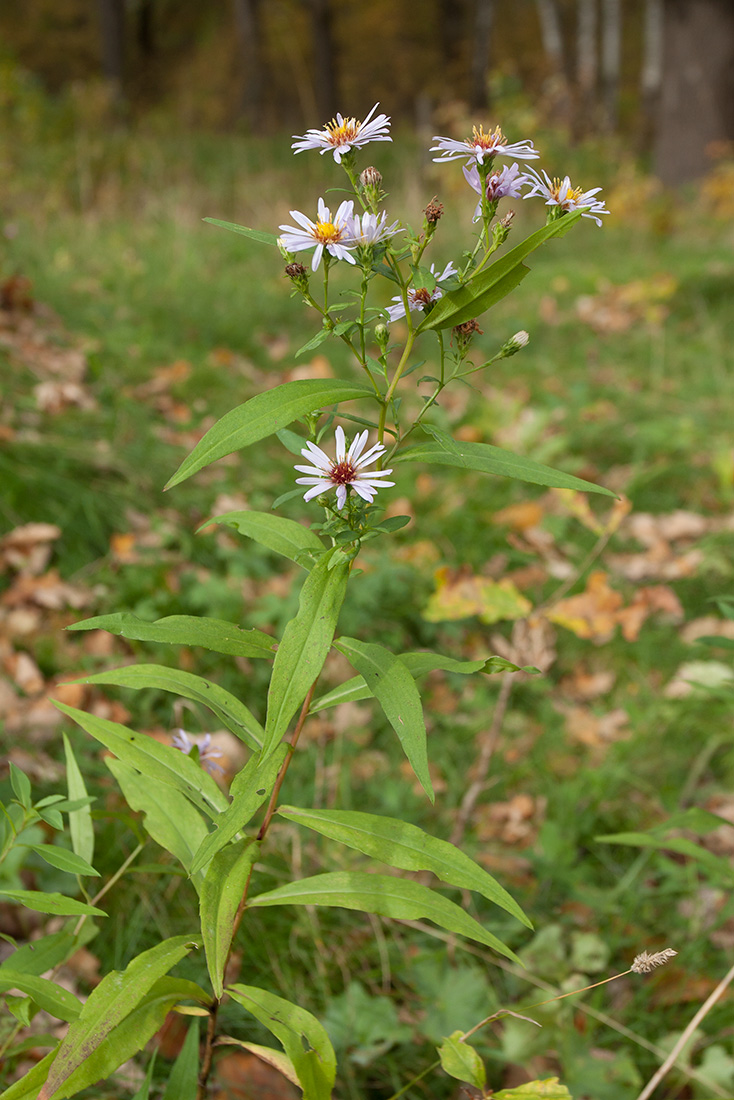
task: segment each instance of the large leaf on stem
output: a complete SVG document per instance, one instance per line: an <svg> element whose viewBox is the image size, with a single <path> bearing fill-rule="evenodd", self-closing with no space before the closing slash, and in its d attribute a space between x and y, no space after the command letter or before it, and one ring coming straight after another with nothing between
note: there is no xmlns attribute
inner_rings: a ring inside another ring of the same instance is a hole
<svg viewBox="0 0 734 1100"><path fill-rule="evenodd" d="M233 935L237 911L260 846L253 838L248 838L228 845L215 854L210 863L200 891L200 907L201 927L210 979L217 999L221 998L223 991L223 976Z"/></svg>
<svg viewBox="0 0 734 1100"><path fill-rule="evenodd" d="M341 637L334 647L344 654L356 670L362 676L373 694L377 699L399 739L412 768L431 801L434 797L428 766L427 749L427 736L420 697L412 675L400 659L383 647L373 643L365 643L353 638Z"/></svg>
<svg viewBox="0 0 734 1100"><path fill-rule="evenodd" d="M365 383L333 379L318 380L312 379L288 382L259 394L226 414L209 429L169 481L165 488L173 487L216 460L269 436L301 417L325 407L334 405L342 401L374 396L374 390Z"/></svg>
<svg viewBox="0 0 734 1100"><path fill-rule="evenodd" d="M567 214L536 231L502 257L481 271L465 286L444 295L420 324L418 332L455 326L477 317L512 291L530 271L522 262L524 258L550 238L563 236L582 217L579 211Z"/></svg>
<svg viewBox="0 0 734 1100"><path fill-rule="evenodd" d="M102 629L127 639L188 646L199 646L219 653L250 658L273 658L276 646L275 639L255 628L245 631L230 622L205 617L176 615L162 618L153 622L146 621L129 612L122 612L92 618L70 625L68 630L87 630Z"/></svg>
<svg viewBox="0 0 734 1100"><path fill-rule="evenodd" d="M340 609L345 595L349 569L348 563L337 549L322 556L307 577L301 590L297 615L287 624L275 658L268 695L268 703L265 730L266 739L263 752L265 758L272 753L284 734L294 714L304 701L309 690L321 671L332 642Z"/></svg>
<svg viewBox="0 0 734 1100"><path fill-rule="evenodd" d="M248 903L249 908L288 904L339 907L367 912L404 920L427 919L447 930L488 945L501 954L515 962L521 962L512 951L460 907L443 896L414 881L375 873L353 872L333 872L298 880L251 899Z"/></svg>
<svg viewBox="0 0 734 1100"><path fill-rule="evenodd" d="M247 511L232 511L212 518L208 523L227 525L269 549L309 569L313 563L310 553L321 554L325 548L323 543L313 531L299 523L281 516L249 510Z"/></svg>
<svg viewBox="0 0 734 1100"><path fill-rule="evenodd" d="M495 879L453 844L432 836L416 826L398 819L359 812L317 809L307 809L285 805L278 808L278 813L300 824L392 866L411 871L429 870L443 881L458 888L476 891L514 916L528 927L533 927L520 907Z"/></svg>
<svg viewBox="0 0 734 1100"><path fill-rule="evenodd" d="M261 725L247 707L228 691L209 681L194 674L154 664L126 666L93 675L73 682L87 684L109 684L136 689L151 688L164 690L203 704L229 729L252 749L260 751L265 733Z"/></svg>
<svg viewBox="0 0 734 1100"><path fill-rule="evenodd" d="M277 243L277 237L273 234L264 231L256 230L237 224L205 216L204 221L216 226L245 236L257 242L275 246Z"/></svg>
<svg viewBox="0 0 734 1100"><path fill-rule="evenodd" d="M227 988L229 995L264 1025L280 1042L298 1078L305 1100L329 1100L336 1076L336 1057L326 1030L316 1018L304 1009L278 996L256 987L237 984Z"/></svg>
<svg viewBox="0 0 734 1100"><path fill-rule="evenodd" d="M94 848L94 831L92 822L90 806L87 804L69 812L69 829L74 853L91 864L93 860ZM64 732L63 739L66 762L66 772L68 795L71 801L87 799L87 792L85 783L68 738Z"/></svg>
<svg viewBox="0 0 734 1100"><path fill-rule="evenodd" d="M406 448L398 453L401 461L418 461L509 477L525 482L544 486L579 490L614 497L614 493L603 487L554 469L524 456L517 455L489 444L454 441L454 446L449 448L436 441L427 441Z"/></svg>

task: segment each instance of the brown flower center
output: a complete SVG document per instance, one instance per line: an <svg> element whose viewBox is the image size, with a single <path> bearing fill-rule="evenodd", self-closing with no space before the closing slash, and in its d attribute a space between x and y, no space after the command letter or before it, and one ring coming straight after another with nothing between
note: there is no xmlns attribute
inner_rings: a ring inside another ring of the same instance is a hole
<svg viewBox="0 0 734 1100"><path fill-rule="evenodd" d="M330 475L331 480L336 484L347 485L354 481L357 472L351 461L346 459L341 462L333 464L331 468Z"/></svg>

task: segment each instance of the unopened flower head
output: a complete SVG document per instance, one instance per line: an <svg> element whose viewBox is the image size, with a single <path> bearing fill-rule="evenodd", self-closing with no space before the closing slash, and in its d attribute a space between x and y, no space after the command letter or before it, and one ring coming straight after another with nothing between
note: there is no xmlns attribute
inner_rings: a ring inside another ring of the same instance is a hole
<svg viewBox="0 0 734 1100"><path fill-rule="evenodd" d="M331 151L337 163L354 148L360 148L372 141L391 141L388 131L390 119L384 114L373 116L379 104L376 103L363 121L352 118L345 118L339 113L320 130L310 129L303 135L293 135L296 139L291 147L297 153L310 149L318 149L322 154Z"/></svg>
<svg viewBox="0 0 734 1100"><path fill-rule="evenodd" d="M579 188L573 188L568 175L561 180L556 178L552 180L544 170L542 176L532 168L527 168L527 180L531 185L531 189L524 195L525 200L539 194L546 199L546 205L558 208L563 214L586 207L582 216L592 218L600 227L602 223L598 215L608 213L603 200L598 200L593 197L602 189L598 187L584 192Z"/></svg>
<svg viewBox="0 0 734 1100"><path fill-rule="evenodd" d="M518 352L528 344L529 340L529 335L527 331L522 330L513 335L503 346L501 350L502 357L508 357Z"/></svg>
<svg viewBox="0 0 734 1100"><path fill-rule="evenodd" d="M350 228L350 235L354 245L365 246L374 245L402 231L397 220L389 226L386 225L387 214L384 210L379 216L369 212L352 216Z"/></svg>
<svg viewBox="0 0 734 1100"><path fill-rule="evenodd" d="M434 277L437 284L432 291L426 287L417 289L409 287L407 291L408 306L411 312L419 310L423 310L432 305L441 297L443 292L438 284L458 274L451 260L440 274L436 272L435 265L431 264L430 270ZM386 308L390 321L395 321L406 315L405 305L401 296L396 296L391 299L395 304Z"/></svg>
<svg viewBox="0 0 734 1100"><path fill-rule="evenodd" d="M647 973L665 964L678 954L674 949L667 948L658 952L652 953L644 951L635 957L630 970L635 973Z"/></svg>
<svg viewBox="0 0 734 1100"><path fill-rule="evenodd" d="M494 131L484 132L482 125L478 128L474 125L471 137L464 140L457 140L436 135L434 139L438 144L430 149L441 154L433 160L441 163L463 158L468 165L475 163L481 165L487 160L491 163L495 156L512 156L522 159L537 159L539 154L529 139L514 143L508 143L500 128L496 127Z"/></svg>
<svg viewBox="0 0 734 1100"><path fill-rule="evenodd" d="M355 247L356 242L352 239L351 228L353 213L353 200L343 201L333 217L323 198L319 198L317 221L313 222L305 215L298 211L290 211L291 216L298 224L300 228L287 225L281 225L282 234L280 240L287 249L293 253L315 247L311 268L314 272L318 269L324 249L335 258L345 260L353 265L357 262L350 254L349 249Z"/></svg>
<svg viewBox="0 0 734 1100"><path fill-rule="evenodd" d="M218 761L223 755L219 749L211 746L211 736L208 732L201 740L192 740L185 730L180 728L175 731L172 741L173 746L187 755L191 755L194 748L198 748L198 758L202 767L211 774L224 771Z"/></svg>
<svg viewBox="0 0 734 1100"><path fill-rule="evenodd" d="M371 503L380 488L392 486L394 482L385 479L392 469L365 472L365 467L370 466L384 454L386 448L379 442L363 454L369 431L357 433L347 451L344 430L339 426L335 429L336 456L333 460L319 447L310 441L300 453L311 462L311 466L294 466L297 471L310 476L295 479L297 484L311 486L304 495L304 500L308 501L332 489L336 489L337 505L341 510L346 502L348 493L352 490L366 502Z"/></svg>
<svg viewBox="0 0 734 1100"><path fill-rule="evenodd" d="M526 176L521 173L516 162L509 166L503 166L499 172L493 172L487 176L485 184L485 192L489 202L494 203L505 197L514 198L522 197L520 189L528 180ZM464 166L463 172L468 184L481 196L482 192L482 182L476 163L468 167ZM473 218L476 222L481 216L482 208L480 200L475 209Z"/></svg>

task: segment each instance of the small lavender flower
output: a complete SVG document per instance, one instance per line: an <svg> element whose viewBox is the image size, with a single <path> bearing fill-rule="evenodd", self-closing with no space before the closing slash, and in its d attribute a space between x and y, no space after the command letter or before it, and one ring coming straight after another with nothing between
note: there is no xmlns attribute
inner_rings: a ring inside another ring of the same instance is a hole
<svg viewBox="0 0 734 1100"><path fill-rule="evenodd" d="M198 748L199 761L203 769L211 774L222 773L224 768L216 761L223 756L221 750L211 746L211 734L207 733L201 740L197 741L192 740L184 729L180 728L175 731L172 741L173 746L187 755L191 755L193 748Z"/></svg>
<svg viewBox="0 0 734 1100"><path fill-rule="evenodd" d="M410 287L407 291L408 304L410 311L425 310L427 306L432 305L442 296L443 292L438 284L459 273L451 261L439 275L435 269L435 265L431 264L430 270L436 281L436 285L432 291L427 288L414 289ZM395 305L386 307L390 321L395 321L406 315L405 306L401 296L395 296L391 300Z"/></svg>
<svg viewBox="0 0 734 1100"><path fill-rule="evenodd" d="M465 159L467 164L483 164L486 158L491 162L496 155L512 156L522 159L537 159L540 155L528 139L515 143L508 143L500 128L486 134L482 127L473 126L471 138L461 141L435 135L434 139L438 144L430 149L441 154L433 160L442 163L459 159Z"/></svg>
<svg viewBox="0 0 734 1100"><path fill-rule="evenodd" d="M362 455L368 436L367 430L356 435L347 451L344 430L339 426L335 429L336 458L332 459L312 441L300 453L311 462L311 466L295 466L296 470L309 476L295 479L297 484L311 486L304 495L304 500L308 501L334 488L336 492L338 509L342 509L346 502L348 492L353 490L368 503L372 502L378 489L394 485L394 482L385 480L386 475L393 473L391 469L375 471L367 474L363 469L376 461L387 449L378 443Z"/></svg>
<svg viewBox="0 0 734 1100"><path fill-rule="evenodd" d="M291 216L301 228L288 225L281 225L282 236L278 239L286 249L293 253L315 247L311 268L314 272L319 268L324 249L332 256L355 265L356 261L349 251L356 244L351 235L351 225L353 217L353 200L342 201L333 218L323 199L319 197L317 221L313 222L304 214L295 210L290 211Z"/></svg>
<svg viewBox="0 0 734 1100"><path fill-rule="evenodd" d="M504 197L513 198L521 197L520 189L524 184L531 182L528 177L520 173L517 163L513 163L510 167L505 166L498 172L493 172L487 177L485 186L487 198L491 204ZM475 163L469 167L463 166L463 172L468 184L481 196L482 192L482 184L480 174ZM474 210L473 221L480 220L482 211L481 200Z"/></svg>
<svg viewBox="0 0 734 1100"><path fill-rule="evenodd" d="M376 244L402 231L397 220L389 226L385 225L388 214L384 211L379 215L367 212L361 215L357 214L352 217L349 231L350 241L359 246L367 246Z"/></svg>
<svg viewBox="0 0 734 1100"><path fill-rule="evenodd" d="M538 195L545 197L547 206L557 207L563 214L586 206L582 216L592 218L598 226L603 225L598 215L609 213L603 201L592 198L602 189L598 187L584 192L579 188L572 188L569 176L564 177L562 181L556 178L552 180L544 170L542 178L533 168L527 168L527 180L531 185L531 189L524 195L525 199Z"/></svg>
<svg viewBox="0 0 734 1100"><path fill-rule="evenodd" d="M303 135L293 135L296 139L292 146L296 154L309 149L318 149L322 154L331 151L337 163L354 148L360 148L372 141L393 141L388 133L390 120L389 116L382 114L372 117L379 104L376 103L362 122L352 118L344 118L339 112L322 130L310 129Z"/></svg>

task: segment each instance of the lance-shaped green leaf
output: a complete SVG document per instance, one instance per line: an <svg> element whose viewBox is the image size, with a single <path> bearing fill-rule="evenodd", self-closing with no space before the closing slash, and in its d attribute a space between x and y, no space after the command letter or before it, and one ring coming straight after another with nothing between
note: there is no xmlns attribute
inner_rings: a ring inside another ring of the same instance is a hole
<svg viewBox="0 0 734 1100"><path fill-rule="evenodd" d="M213 779L188 755L171 746L163 745L148 735L136 733L121 725L55 701L57 708L67 715L124 762L141 773L181 791L198 808L213 818L228 808L228 801Z"/></svg>
<svg viewBox="0 0 734 1100"><path fill-rule="evenodd" d="M84 859L72 852L55 845L44 844L26 846L31 850L35 852L48 864L60 870L73 874L99 877L99 872Z"/></svg>
<svg viewBox="0 0 734 1100"><path fill-rule="evenodd" d="M155 664L126 666L85 677L72 682L87 684L111 684L134 689L153 688L167 691L203 704L231 731L255 751L260 751L264 737L262 726L246 706L227 690L195 674Z"/></svg>
<svg viewBox="0 0 734 1100"><path fill-rule="evenodd" d="M313 563L312 553L321 554L325 548L323 543L313 531L292 520L272 514L253 511L233 511L214 517L202 526L206 527L211 523L229 526L263 546L309 569Z"/></svg>
<svg viewBox="0 0 734 1100"><path fill-rule="evenodd" d="M199 1021L195 1019L190 1022L186 1038L172 1068L161 1100L196 1100L198 1088L199 1056Z"/></svg>
<svg viewBox="0 0 734 1100"><path fill-rule="evenodd" d="M80 946L80 942L71 932L63 931L47 935L17 948L0 967L0 976L6 967L29 974L40 975L66 961Z"/></svg>
<svg viewBox="0 0 734 1100"><path fill-rule="evenodd" d="M372 873L358 872L331 872L296 881L251 899L248 903L249 908L289 904L340 907L406 920L427 919L445 929L490 946L500 954L522 965L516 955L496 937L456 904L434 891L412 880Z"/></svg>
<svg viewBox="0 0 734 1100"><path fill-rule="evenodd" d="M481 271L465 286L444 295L420 324L418 332L455 326L477 317L513 290L530 271L521 261L546 241L554 237L563 236L582 216L580 212L572 212L548 224L530 235L526 239Z"/></svg>
<svg viewBox="0 0 734 1100"><path fill-rule="evenodd" d="M277 808L279 814L391 866L410 871L430 871L443 881L458 888L476 891L511 914L528 927L533 926L520 907L495 879L453 844L432 836L416 826L402 820L354 811L308 809L284 805Z"/></svg>
<svg viewBox="0 0 734 1100"><path fill-rule="evenodd" d="M78 1017L82 1006L76 997L53 981L3 966L0 970L0 993L15 988L32 998L36 1005L58 1019L70 1022Z"/></svg>
<svg viewBox="0 0 734 1100"><path fill-rule="evenodd" d="M568 1088L560 1083L557 1077L524 1083L513 1088L501 1090L493 1094L493 1100L573 1100Z"/></svg>
<svg viewBox="0 0 734 1100"><path fill-rule="evenodd" d="M75 810L69 810L69 829L73 850L77 855L91 864L93 860L94 848L94 833L90 807L88 803ZM76 760L67 735L62 733L65 753L67 785L69 800L74 801L87 798L87 792L83 777Z"/></svg>
<svg viewBox="0 0 734 1100"><path fill-rule="evenodd" d="M209 217L205 217L204 221L216 226L245 236L259 243L270 245L277 245L277 237L273 234L263 231L253 229L233 223Z"/></svg>
<svg viewBox="0 0 734 1100"><path fill-rule="evenodd" d="M435 800L428 767L427 748L427 736L420 697L411 674L401 660L383 647L373 643L365 643L352 638L342 637L335 644L335 648L342 652L365 681L378 701L398 737L412 768L430 799Z"/></svg>
<svg viewBox="0 0 734 1100"><path fill-rule="evenodd" d="M601 843L618 844L640 848L645 848L664 852L669 851L688 857L700 863L716 876L723 876L731 881L734 880L734 869L729 858L717 855L686 837L664 837L653 833L637 832L622 833L595 837L596 841Z"/></svg>
<svg viewBox="0 0 734 1100"><path fill-rule="evenodd" d="M89 630L102 629L127 639L187 646L198 646L219 653L250 658L273 658L276 647L275 639L255 628L245 631L226 621L204 617L175 615L162 618L153 622L146 621L129 612L123 612L102 616L97 616L69 626L68 630Z"/></svg>
<svg viewBox="0 0 734 1100"><path fill-rule="evenodd" d="M400 461L417 461L453 467L513 478L524 482L551 487L574 489L614 497L614 493L607 489L569 474L554 469L524 456L517 455L489 444L466 442L457 442L455 448L448 449L438 442L429 441L407 447L399 452Z"/></svg>
<svg viewBox="0 0 734 1100"><path fill-rule="evenodd" d="M0 897L5 897L18 902L31 910L52 915L70 916L74 915L107 916L105 912L93 906L55 892L46 892L26 890L8 889L0 887Z"/></svg>
<svg viewBox="0 0 734 1100"><path fill-rule="evenodd" d="M218 1044L239 1046L251 1053L277 1070L297 1087L299 1086L299 1080L292 1063L283 1051L248 1042L224 1035L219 1037Z"/></svg>
<svg viewBox="0 0 734 1100"><path fill-rule="evenodd" d="M462 1031L456 1031L450 1036L446 1038L438 1049L441 1065L446 1073L462 1082L466 1082L483 1091L486 1084L486 1072L483 1062L475 1049L467 1043L462 1041L463 1035Z"/></svg>
<svg viewBox="0 0 734 1100"><path fill-rule="evenodd" d="M56 1054L56 1050L52 1050L25 1075L0 1094L0 1100L38 1100L39 1090L48 1076L48 1072Z"/></svg>
<svg viewBox="0 0 734 1100"><path fill-rule="evenodd" d="M375 392L365 383L333 379L310 379L288 382L259 394L226 414L209 429L166 485L166 489L173 487L216 460L273 434L299 418L327 406L331 406L343 401L373 396Z"/></svg>
<svg viewBox="0 0 734 1100"><path fill-rule="evenodd" d="M124 971L110 971L90 994L79 1016L70 1027L58 1050L45 1085L39 1096L39 1100L50 1100L78 1068L87 1061L116 1027L138 1006L157 980L165 975L198 944L197 937L179 936L166 940L134 958ZM86 1083L92 1083L107 1074L98 1074ZM64 1090L58 1093L59 1097L70 1094Z"/></svg>
<svg viewBox="0 0 734 1100"><path fill-rule="evenodd" d="M236 916L254 862L259 852L259 843L250 837L232 844L228 844L213 856L200 891L200 907L201 927L210 979L217 999L221 999L223 991L223 976L233 935Z"/></svg>
<svg viewBox="0 0 734 1100"><path fill-rule="evenodd" d="M202 867L240 832L272 792L276 778L287 753L287 745L282 745L263 763L259 757L252 757L244 768L234 778L231 789L232 802L224 813L220 814L216 820L216 828L202 840L191 866L191 874L195 873Z"/></svg>
<svg viewBox="0 0 734 1100"><path fill-rule="evenodd" d="M237 984L227 988L229 995L264 1025L280 1042L297 1075L305 1100L330 1100L336 1074L336 1056L325 1028L315 1017L304 1009L276 995L255 987Z"/></svg>
<svg viewBox="0 0 734 1100"><path fill-rule="evenodd" d="M190 871L194 856L202 842L208 834L206 824L198 811L184 795L174 788L140 772L118 759L107 757L105 763L116 779L131 810L144 813L144 827L153 840L176 857L186 870ZM202 876L193 876L194 885L199 889Z"/></svg>
<svg viewBox="0 0 734 1100"><path fill-rule="evenodd" d="M345 595L349 569L347 561L337 549L322 556L307 576L300 593L298 614L286 626L275 659L268 694L268 702L265 728L266 740L263 752L266 759L278 745L295 713L304 701L309 690L321 671L332 642L340 609Z"/></svg>

